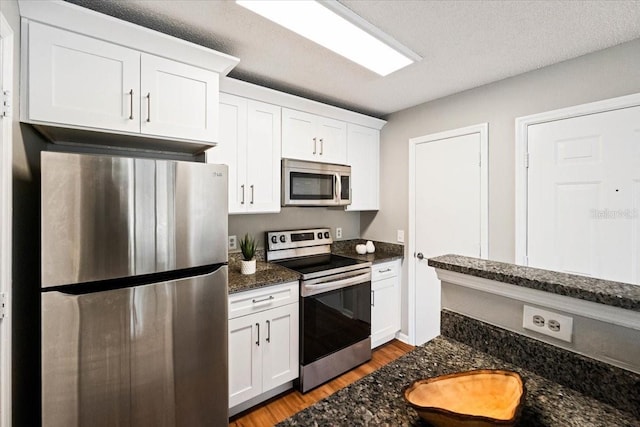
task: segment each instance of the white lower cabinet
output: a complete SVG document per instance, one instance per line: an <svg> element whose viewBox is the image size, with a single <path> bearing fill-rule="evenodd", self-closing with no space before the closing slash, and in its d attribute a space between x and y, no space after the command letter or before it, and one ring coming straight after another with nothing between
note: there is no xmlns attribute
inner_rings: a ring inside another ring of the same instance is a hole
<svg viewBox="0 0 640 427"><path fill-rule="evenodd" d="M372 349L393 339L401 327L400 306L400 288L401 280L400 259L386 262L375 264L372 267L372 294L371 301L372 309L371 316L372 322L371 341Z"/></svg>
<svg viewBox="0 0 640 427"><path fill-rule="evenodd" d="M229 299L229 407L233 408L257 397L253 404L259 403L259 396L264 395L264 399L271 397L268 392L297 378L299 369L298 344L299 318L298 291L298 281L231 295ZM251 314L236 315L249 312Z"/></svg>

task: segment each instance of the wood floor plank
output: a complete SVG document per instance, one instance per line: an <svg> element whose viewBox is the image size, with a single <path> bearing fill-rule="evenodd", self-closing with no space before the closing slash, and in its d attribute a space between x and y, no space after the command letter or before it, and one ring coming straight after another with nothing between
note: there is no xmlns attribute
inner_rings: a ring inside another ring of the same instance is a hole
<svg viewBox="0 0 640 427"><path fill-rule="evenodd" d="M290 390L249 410L232 417L229 423L229 427L270 427L323 399L405 354L415 347L397 340L392 341L373 350L372 359L368 362L304 394L296 390Z"/></svg>

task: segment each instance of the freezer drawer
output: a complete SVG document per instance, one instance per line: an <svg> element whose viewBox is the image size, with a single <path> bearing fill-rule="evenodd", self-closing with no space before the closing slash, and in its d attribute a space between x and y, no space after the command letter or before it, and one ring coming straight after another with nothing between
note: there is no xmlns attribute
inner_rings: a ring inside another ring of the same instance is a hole
<svg viewBox="0 0 640 427"><path fill-rule="evenodd" d="M74 295L55 291L42 292L42 408L43 426L69 427L80 426L209 426L228 424L227 266L221 266L217 271L206 275L128 288Z"/></svg>
<svg viewBox="0 0 640 427"><path fill-rule="evenodd" d="M227 262L227 229L228 225L227 166L200 163L51 152L42 152L42 288L156 273Z"/></svg>

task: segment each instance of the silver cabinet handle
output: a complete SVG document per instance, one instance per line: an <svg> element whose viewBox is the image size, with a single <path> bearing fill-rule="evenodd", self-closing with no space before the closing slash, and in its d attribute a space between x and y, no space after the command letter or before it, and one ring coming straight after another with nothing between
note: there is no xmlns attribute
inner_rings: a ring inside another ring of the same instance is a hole
<svg viewBox="0 0 640 427"><path fill-rule="evenodd" d="M270 320L268 320L266 321L267 327L267 335L266 342L270 342Z"/></svg>
<svg viewBox="0 0 640 427"><path fill-rule="evenodd" d="M315 137L313 138L314 146L313 155L315 155L317 151L317 138Z"/></svg>
<svg viewBox="0 0 640 427"><path fill-rule="evenodd" d="M273 300L275 296L271 295L269 297L261 299L253 299L252 302L254 304L263 302Z"/></svg>
<svg viewBox="0 0 640 427"><path fill-rule="evenodd" d="M134 92L132 88L129 92L130 98L130 114L129 119L131 120L135 119L134 118L133 114Z"/></svg>
<svg viewBox="0 0 640 427"><path fill-rule="evenodd" d="M245 202L245 185L243 185L245 184L241 185L242 197L241 204L244 204Z"/></svg>
<svg viewBox="0 0 640 427"><path fill-rule="evenodd" d="M375 305L375 291L373 290L371 290L371 306L374 307Z"/></svg>
<svg viewBox="0 0 640 427"><path fill-rule="evenodd" d="M378 270L379 273L383 273L392 271L392 269L390 268L389 268L382 270Z"/></svg>
<svg viewBox="0 0 640 427"><path fill-rule="evenodd" d="M146 121L148 122L152 121L150 119L150 109L151 111L150 102L150 91L147 95L147 102L148 112L148 116Z"/></svg>
<svg viewBox="0 0 640 427"><path fill-rule="evenodd" d="M418 258L420 260L424 259L424 255L422 253L418 253L416 256L416 258Z"/></svg>
<svg viewBox="0 0 640 427"><path fill-rule="evenodd" d="M260 327L259 323L256 323L257 331L257 338L256 345L260 346Z"/></svg>
<svg viewBox="0 0 640 427"><path fill-rule="evenodd" d="M250 204L254 204L254 185L252 185L250 186L251 192L251 199Z"/></svg>
<svg viewBox="0 0 640 427"><path fill-rule="evenodd" d="M318 154L323 155L323 138L320 138L320 153Z"/></svg>

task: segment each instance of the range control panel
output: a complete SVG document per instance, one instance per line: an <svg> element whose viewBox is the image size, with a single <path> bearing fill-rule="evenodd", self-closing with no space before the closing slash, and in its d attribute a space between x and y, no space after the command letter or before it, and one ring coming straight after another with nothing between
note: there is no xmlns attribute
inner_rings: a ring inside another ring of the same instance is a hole
<svg viewBox="0 0 640 427"><path fill-rule="evenodd" d="M269 251L290 249L313 246L326 245L333 243L330 230L329 228L319 228L315 229L295 230L266 232L266 245Z"/></svg>

